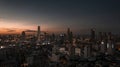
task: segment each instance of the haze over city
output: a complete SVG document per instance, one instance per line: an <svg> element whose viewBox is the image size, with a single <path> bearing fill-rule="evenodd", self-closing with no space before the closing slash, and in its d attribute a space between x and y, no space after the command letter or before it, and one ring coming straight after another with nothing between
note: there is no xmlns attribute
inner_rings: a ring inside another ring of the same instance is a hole
<svg viewBox="0 0 120 67"><path fill-rule="evenodd" d="M118 31L120 28L120 18L119 20L120 14L120 5L118 0L89 0L85 1L75 0L76 1L70 0L0 0L0 34L7 33L19 33L24 30L36 30L36 26L40 25L42 30L45 31L58 33L56 32L64 32L69 27L71 28L73 32L78 33L84 33L90 29L91 28L96 28L98 32L99 31L110 31L115 33L119 33Z"/></svg>
<svg viewBox="0 0 120 67"><path fill-rule="evenodd" d="M120 1L118 0L65 0L0 0L0 67L120 67L120 14Z"/></svg>

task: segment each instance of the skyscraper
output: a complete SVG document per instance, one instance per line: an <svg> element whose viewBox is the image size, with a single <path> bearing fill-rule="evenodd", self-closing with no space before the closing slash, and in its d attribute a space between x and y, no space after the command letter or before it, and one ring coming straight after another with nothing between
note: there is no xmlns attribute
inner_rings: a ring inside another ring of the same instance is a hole
<svg viewBox="0 0 120 67"><path fill-rule="evenodd" d="M97 39L101 42L103 39L103 33L101 32L99 32L99 37L98 38L100 39Z"/></svg>
<svg viewBox="0 0 120 67"><path fill-rule="evenodd" d="M37 41L40 42L40 26L38 26L37 37Z"/></svg>
<svg viewBox="0 0 120 67"><path fill-rule="evenodd" d="M112 34L113 33L109 32L107 38L108 39L107 42L107 53L111 55L115 54L114 53L114 40L112 38Z"/></svg>
<svg viewBox="0 0 120 67"><path fill-rule="evenodd" d="M24 37L26 36L25 31L22 31L21 36Z"/></svg>
<svg viewBox="0 0 120 67"><path fill-rule="evenodd" d="M69 37L70 33L70 28L68 28L67 30L67 34Z"/></svg>
<svg viewBox="0 0 120 67"><path fill-rule="evenodd" d="M95 29L91 29L91 41L94 41L95 39Z"/></svg>
<svg viewBox="0 0 120 67"><path fill-rule="evenodd" d="M26 37L25 31L22 31L21 36L21 40L24 41Z"/></svg>
<svg viewBox="0 0 120 67"><path fill-rule="evenodd" d="M71 43L72 43L73 34L71 30L70 29L69 27L67 30L68 41Z"/></svg>
<svg viewBox="0 0 120 67"><path fill-rule="evenodd" d="M84 47L84 51L83 49L84 55L83 53L84 58L87 58L91 56L91 44L84 44L85 46Z"/></svg>

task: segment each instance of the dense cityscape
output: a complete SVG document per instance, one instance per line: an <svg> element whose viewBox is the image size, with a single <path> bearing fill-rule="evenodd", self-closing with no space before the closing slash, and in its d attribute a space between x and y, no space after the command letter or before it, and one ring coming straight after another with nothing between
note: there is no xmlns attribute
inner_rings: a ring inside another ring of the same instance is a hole
<svg viewBox="0 0 120 67"><path fill-rule="evenodd" d="M120 67L120 0L0 0L0 67Z"/></svg>
<svg viewBox="0 0 120 67"><path fill-rule="evenodd" d="M61 32L61 34L50 34L46 32L41 31L40 26L38 26L38 29L36 28L37 29L36 34L26 34L26 32L24 30L19 36L18 34L10 35L0 35L0 67L120 67L120 35L111 33L112 32L101 32L97 33L96 30L97 29L90 29L89 34L85 35L79 34L73 34L72 30L70 28L66 29L66 32Z"/></svg>

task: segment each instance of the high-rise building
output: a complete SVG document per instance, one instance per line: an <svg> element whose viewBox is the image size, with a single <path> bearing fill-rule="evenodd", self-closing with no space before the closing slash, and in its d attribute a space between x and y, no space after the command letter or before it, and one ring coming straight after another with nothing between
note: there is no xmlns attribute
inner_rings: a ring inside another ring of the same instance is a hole
<svg viewBox="0 0 120 67"><path fill-rule="evenodd" d="M115 54L114 53L114 49L115 51L114 46L114 40L112 38L112 34L113 33L109 32L107 38L108 39L107 42L107 53L111 55Z"/></svg>
<svg viewBox="0 0 120 67"><path fill-rule="evenodd" d="M110 31L108 34L108 40L112 40L112 33Z"/></svg>
<svg viewBox="0 0 120 67"><path fill-rule="evenodd" d="M77 55L81 56L81 49L77 47L76 49L75 47L75 55Z"/></svg>
<svg viewBox="0 0 120 67"><path fill-rule="evenodd" d="M103 38L102 32L99 32L99 37L98 38L100 39L97 39L101 42Z"/></svg>
<svg viewBox="0 0 120 67"><path fill-rule="evenodd" d="M69 29L71 28L68 28L67 33L67 38L70 43L72 43L73 34L71 30Z"/></svg>
<svg viewBox="0 0 120 67"><path fill-rule="evenodd" d="M107 46L107 54L112 55L114 54L114 49L115 51L114 47L114 43L112 41L108 41Z"/></svg>
<svg viewBox="0 0 120 67"><path fill-rule="evenodd" d="M99 38L100 42L100 52L105 54L106 53L107 45L107 36L106 32L102 33L99 33L99 36L100 40Z"/></svg>
<svg viewBox="0 0 120 67"><path fill-rule="evenodd" d="M91 44L85 44L84 49L83 53L84 52L83 56L85 57L83 58L87 58L91 56Z"/></svg>
<svg viewBox="0 0 120 67"><path fill-rule="evenodd" d="M105 53L106 51L106 43L103 41L101 41L100 47L100 51L101 53Z"/></svg>
<svg viewBox="0 0 120 67"><path fill-rule="evenodd" d="M38 26L37 37L37 41L40 42L40 26Z"/></svg>
<svg viewBox="0 0 120 67"><path fill-rule="evenodd" d="M26 36L25 31L22 31L21 36L21 40L24 41Z"/></svg>
<svg viewBox="0 0 120 67"><path fill-rule="evenodd" d="M110 31L107 35L107 33L104 33L103 37L104 36L101 42L100 48L100 52L103 53L104 53L112 55L114 54L114 40L112 40L112 33Z"/></svg>
<svg viewBox="0 0 120 67"><path fill-rule="evenodd" d="M68 28L67 31L67 35L70 35L70 28Z"/></svg>
<svg viewBox="0 0 120 67"><path fill-rule="evenodd" d="M94 41L95 39L95 29L91 29L91 41Z"/></svg>
<svg viewBox="0 0 120 67"><path fill-rule="evenodd" d="M25 37L26 36L25 31L22 31L22 32L21 36Z"/></svg>
<svg viewBox="0 0 120 67"><path fill-rule="evenodd" d="M91 29L91 39L94 40L95 38L95 29Z"/></svg>

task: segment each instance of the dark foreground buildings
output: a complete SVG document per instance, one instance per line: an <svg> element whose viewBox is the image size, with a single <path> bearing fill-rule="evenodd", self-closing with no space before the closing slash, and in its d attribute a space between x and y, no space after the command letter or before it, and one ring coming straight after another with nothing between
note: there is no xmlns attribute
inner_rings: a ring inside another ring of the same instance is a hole
<svg viewBox="0 0 120 67"><path fill-rule="evenodd" d="M38 26L38 30L36 34L34 35L27 35L25 31L23 31L21 35L0 35L0 67L120 67L120 37L119 33L118 35L113 34L110 32L99 32L98 35L94 28L90 30L90 34L88 35L74 35L70 29L71 28L68 28L67 33L57 34L49 34L45 32L41 32L40 27L41 26Z"/></svg>

